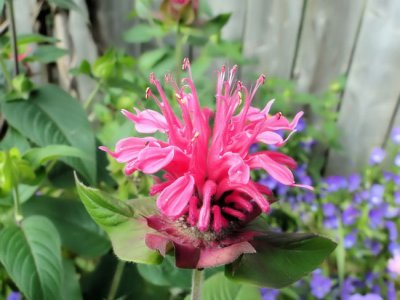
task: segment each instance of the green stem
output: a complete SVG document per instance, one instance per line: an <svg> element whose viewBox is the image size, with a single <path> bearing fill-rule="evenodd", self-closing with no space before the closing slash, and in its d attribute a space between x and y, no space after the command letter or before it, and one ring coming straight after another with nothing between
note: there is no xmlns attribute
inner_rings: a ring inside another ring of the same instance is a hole
<svg viewBox="0 0 400 300"><path fill-rule="evenodd" d="M14 210L14 214L15 220L18 224L22 221L23 217L20 211L20 200L19 196L18 185L15 185L13 189Z"/></svg>
<svg viewBox="0 0 400 300"><path fill-rule="evenodd" d="M14 69L15 75L19 75L19 73L18 52L17 39L16 32L15 17L14 13L13 0L7 0L6 2L7 10L7 14L9 19L11 34L11 42L13 55Z"/></svg>
<svg viewBox="0 0 400 300"><path fill-rule="evenodd" d="M12 81L11 76L7 67L2 57L0 55L0 67L4 75L4 77L6 81L7 85L7 90L11 90L12 88Z"/></svg>
<svg viewBox="0 0 400 300"><path fill-rule="evenodd" d="M120 282L122 278L123 271L125 266L125 262L119 260L116 268L112 282L109 293L107 299L108 300L114 300L117 293Z"/></svg>
<svg viewBox="0 0 400 300"><path fill-rule="evenodd" d="M89 96L84 104L84 109L87 111L93 102L95 98L95 97L99 91L101 86L101 83L99 82L98 81L95 87L92 92L91 92Z"/></svg>
<svg viewBox="0 0 400 300"><path fill-rule="evenodd" d="M203 278L203 272L202 270L194 269L192 272L192 281L191 300L201 300L201 293Z"/></svg>

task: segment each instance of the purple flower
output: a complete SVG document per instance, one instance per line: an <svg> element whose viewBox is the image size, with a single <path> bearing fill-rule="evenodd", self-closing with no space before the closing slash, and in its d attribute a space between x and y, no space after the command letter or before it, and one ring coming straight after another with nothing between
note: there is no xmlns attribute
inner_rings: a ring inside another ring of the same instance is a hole
<svg viewBox="0 0 400 300"><path fill-rule="evenodd" d="M304 119L305 118L301 118L298 122L296 127L296 131L299 132L300 132L304 131L306 127L306 123Z"/></svg>
<svg viewBox="0 0 400 300"><path fill-rule="evenodd" d="M315 193L309 191L305 191L304 197L303 198L305 203L311 204L315 202Z"/></svg>
<svg viewBox="0 0 400 300"><path fill-rule="evenodd" d="M384 217L385 217L387 205L382 205L382 206L373 208L370 210L368 216L369 214L370 223L372 228L376 228L381 226L383 222Z"/></svg>
<svg viewBox="0 0 400 300"><path fill-rule="evenodd" d="M347 249L352 248L356 243L358 234L357 230L354 230L348 234L344 237L344 247Z"/></svg>
<svg viewBox="0 0 400 300"><path fill-rule="evenodd" d="M336 217L337 210L335 205L332 203L324 203L322 206L322 208L323 212L326 217Z"/></svg>
<svg viewBox="0 0 400 300"><path fill-rule="evenodd" d="M262 177L259 181L259 183L267 187L272 190L276 188L278 184L278 181L277 181L273 178L270 176L264 176L266 177Z"/></svg>
<svg viewBox="0 0 400 300"><path fill-rule="evenodd" d="M328 192L335 192L341 189L345 189L347 186L347 181L345 177L341 176L329 176L323 180L325 187Z"/></svg>
<svg viewBox="0 0 400 300"><path fill-rule="evenodd" d="M318 299L324 299L324 298L331 290L331 288L333 284L332 280L326 277L322 274L321 270L317 269L314 273L313 271L312 277L310 283L311 290L311 294Z"/></svg>
<svg viewBox="0 0 400 300"><path fill-rule="evenodd" d="M324 219L323 223L325 228L330 229L337 229L338 227L338 220L336 216L332 216Z"/></svg>
<svg viewBox="0 0 400 300"><path fill-rule="evenodd" d="M366 247L366 248L370 250L372 254L376 256L377 255L381 252L382 248L382 246L380 242L375 240L367 239L366 239L364 243Z"/></svg>
<svg viewBox="0 0 400 300"><path fill-rule="evenodd" d="M393 175L392 179L394 183L398 186L400 186L400 175Z"/></svg>
<svg viewBox="0 0 400 300"><path fill-rule="evenodd" d="M394 200L395 204L400 205L400 191L396 191L395 193L394 191L393 197L394 195Z"/></svg>
<svg viewBox="0 0 400 300"><path fill-rule="evenodd" d="M370 193L369 198L370 203L377 205L381 204L383 200L383 197L385 188L383 185L379 184L373 184L370 189Z"/></svg>
<svg viewBox="0 0 400 300"><path fill-rule="evenodd" d="M20 300L22 299L22 295L18 292L14 291L10 291L12 292L8 295L7 300Z"/></svg>
<svg viewBox="0 0 400 300"><path fill-rule="evenodd" d="M341 299L344 300L349 300L350 296L354 291L355 290L354 279L354 278L350 276L346 278L343 283L341 293Z"/></svg>
<svg viewBox="0 0 400 300"><path fill-rule="evenodd" d="M362 179L360 174L356 173L352 174L348 177L348 188L349 192L353 192L357 190L360 186Z"/></svg>
<svg viewBox="0 0 400 300"><path fill-rule="evenodd" d="M379 147L376 147L372 149L371 154L369 160L369 164L372 165L376 165L382 163L382 162L384 159L386 154L385 150Z"/></svg>
<svg viewBox="0 0 400 300"><path fill-rule="evenodd" d="M353 225L357 219L360 213L358 209L355 207L351 205L345 209L342 215L342 221L344 225L349 226Z"/></svg>
<svg viewBox="0 0 400 300"><path fill-rule="evenodd" d="M391 136L392 141L396 144L400 144L400 127L396 127L392 129Z"/></svg>
<svg viewBox="0 0 400 300"><path fill-rule="evenodd" d="M392 281L388 281L387 284L387 299L390 300L396 300L397 298L396 293L396 289L394 283Z"/></svg>
<svg viewBox="0 0 400 300"><path fill-rule="evenodd" d="M395 241L389 243L388 248L389 251L392 256L399 255L400 255L400 244L399 244Z"/></svg>
<svg viewBox="0 0 400 300"><path fill-rule="evenodd" d="M260 291L262 299L263 300L273 300L277 299L278 296L280 292L278 291L280 290L269 288L261 288Z"/></svg>
<svg viewBox="0 0 400 300"><path fill-rule="evenodd" d="M363 295L359 294L355 294L350 297L349 300L383 300L383 299L380 295L376 294L368 293L370 294Z"/></svg>
<svg viewBox="0 0 400 300"><path fill-rule="evenodd" d="M260 145L257 143L255 143L251 145L249 149L249 153L254 153L260 150Z"/></svg>
<svg viewBox="0 0 400 300"><path fill-rule="evenodd" d="M372 293L380 295L382 294L381 291L381 289L379 285L378 284L374 284L371 290L372 292Z"/></svg>
<svg viewBox="0 0 400 300"><path fill-rule="evenodd" d="M388 231L389 240L393 242L395 242L397 240L398 234L396 224L392 221L387 221L386 223L386 227Z"/></svg>
<svg viewBox="0 0 400 300"><path fill-rule="evenodd" d="M400 153L399 153L395 156L394 160L394 164L398 167L400 167Z"/></svg>
<svg viewBox="0 0 400 300"><path fill-rule="evenodd" d="M383 171L383 177L385 181L388 181L393 180L393 175L395 175L391 172L387 171Z"/></svg>
<svg viewBox="0 0 400 300"><path fill-rule="evenodd" d="M300 143L300 147L306 152L310 152L312 148L312 147L315 143L315 140L310 138L309 139L301 141Z"/></svg>

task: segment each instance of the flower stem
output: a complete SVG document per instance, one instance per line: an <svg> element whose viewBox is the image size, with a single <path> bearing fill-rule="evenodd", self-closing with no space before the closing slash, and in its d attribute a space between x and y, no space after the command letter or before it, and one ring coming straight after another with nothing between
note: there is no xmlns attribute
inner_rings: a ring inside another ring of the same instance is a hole
<svg viewBox="0 0 400 300"><path fill-rule="evenodd" d="M194 269L192 272L192 281L191 300L201 300L201 293L203 278L203 272L202 270Z"/></svg>
<svg viewBox="0 0 400 300"><path fill-rule="evenodd" d="M7 9L7 13L10 25L11 33L11 42L13 55L14 69L15 75L19 75L18 51L17 40L16 31L15 18L14 11L13 0L7 0L6 3Z"/></svg>
<svg viewBox="0 0 400 300"><path fill-rule="evenodd" d="M117 265L111 285L109 293L107 299L110 300L114 300L117 293L118 289L122 276L125 265L125 262L119 260Z"/></svg>
<svg viewBox="0 0 400 300"><path fill-rule="evenodd" d="M95 98L95 97L99 91L102 83L98 82L95 87L90 94L87 99L83 106L87 112L93 102Z"/></svg>
<svg viewBox="0 0 400 300"><path fill-rule="evenodd" d="M14 215L16 223L19 224L22 220L23 218L21 213L20 212L20 200L19 196L18 185L15 185L13 189L14 210Z"/></svg>

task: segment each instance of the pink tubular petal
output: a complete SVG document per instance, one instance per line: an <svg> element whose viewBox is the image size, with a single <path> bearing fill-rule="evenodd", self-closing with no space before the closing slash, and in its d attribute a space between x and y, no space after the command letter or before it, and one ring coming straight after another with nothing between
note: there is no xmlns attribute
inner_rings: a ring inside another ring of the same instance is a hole
<svg viewBox="0 0 400 300"><path fill-rule="evenodd" d="M158 142L157 140L151 137L143 138L129 137L131 138L124 138L117 142L114 152L103 146L98 148L105 151L117 160L118 162L125 163L137 158L139 152L149 144Z"/></svg>
<svg viewBox="0 0 400 300"><path fill-rule="evenodd" d="M157 200L157 205L161 212L165 215L169 217L175 218L180 216L185 210L193 193L194 187L194 178L190 175L185 175L175 180L171 185L170 185L162 191Z"/></svg>
<svg viewBox="0 0 400 300"><path fill-rule="evenodd" d="M257 141L264 143L268 145L279 145L283 144L283 138L278 134L272 131L265 131L257 135Z"/></svg>
<svg viewBox="0 0 400 300"><path fill-rule="evenodd" d="M232 203L236 208L242 209L249 212L252 211L253 207L249 200L242 196L240 193L235 192L225 197L224 201L228 204Z"/></svg>
<svg viewBox="0 0 400 300"><path fill-rule="evenodd" d="M222 210L224 213L237 218L240 220L244 220L246 219L246 215L240 211L237 210L229 207L223 207Z"/></svg>
<svg viewBox="0 0 400 300"><path fill-rule="evenodd" d="M152 174L162 169L170 163L174 157L174 147L170 146L165 148L153 147L148 147L144 149L139 153L136 165L138 169L147 174Z"/></svg>
<svg viewBox="0 0 400 300"><path fill-rule="evenodd" d="M222 248L206 248L201 250L199 259L196 268L205 268L214 267L227 264L235 260L241 255L245 253L256 253L256 251L252 245L248 242L241 242Z"/></svg>
<svg viewBox="0 0 400 300"><path fill-rule="evenodd" d="M199 210L198 206L199 200L196 196L192 196L189 202L189 212L188 216L187 221L191 226L195 226L198 221L199 215Z"/></svg>
<svg viewBox="0 0 400 300"><path fill-rule="evenodd" d="M295 184L294 178L292 172L284 165L280 164L263 153L259 155L255 155L250 158L249 164L251 168L262 168L267 172L275 179L281 183L287 185L291 185Z"/></svg>
<svg viewBox="0 0 400 300"><path fill-rule="evenodd" d="M211 210L212 210L213 217L213 221L212 226L213 230L218 233L224 228L228 226L228 221L222 216L220 207L216 205L214 205Z"/></svg>
<svg viewBox="0 0 400 300"><path fill-rule="evenodd" d="M211 197L215 194L217 185L214 181L208 180L207 180L204 185L203 190L203 202L200 211L198 223L198 227L200 231L207 231L208 228L210 223L211 213L210 209L211 203Z"/></svg>
<svg viewBox="0 0 400 300"><path fill-rule="evenodd" d="M265 154L270 158L276 162L280 164L281 164L285 165L291 169L295 169L297 166L297 162L292 158L291 157L279 152L271 151L264 151L256 153L256 155L261 154Z"/></svg>
<svg viewBox="0 0 400 300"><path fill-rule="evenodd" d="M137 115L136 115L126 110L122 110L122 113L130 120L135 123L135 127L138 132L145 133L153 133L157 131L164 132L168 131L168 126L165 117L159 113L155 111L149 109L141 111L135 108Z"/></svg>

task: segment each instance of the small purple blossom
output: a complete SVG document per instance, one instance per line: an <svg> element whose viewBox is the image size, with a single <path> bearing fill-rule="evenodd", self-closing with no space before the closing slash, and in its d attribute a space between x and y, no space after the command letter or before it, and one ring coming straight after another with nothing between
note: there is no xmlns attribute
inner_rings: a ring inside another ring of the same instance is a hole
<svg viewBox="0 0 400 300"><path fill-rule="evenodd" d="M351 294L354 292L355 288L355 281L353 277L349 276L343 282L341 292L341 299L344 300L349 300Z"/></svg>
<svg viewBox="0 0 400 300"><path fill-rule="evenodd" d="M395 191L393 195L394 199L394 203L398 205L400 205L400 191L396 191L396 193Z"/></svg>
<svg viewBox="0 0 400 300"><path fill-rule="evenodd" d="M357 173L353 173L355 174L351 174L348 178L348 188L349 192L353 192L359 189L362 179L361 175Z"/></svg>
<svg viewBox="0 0 400 300"><path fill-rule="evenodd" d="M332 203L328 202L330 203L325 203L322 205L322 209L325 216L328 217L336 217L337 211L337 210L336 206Z"/></svg>
<svg viewBox="0 0 400 300"><path fill-rule="evenodd" d="M314 272L313 272L310 283L311 290L311 294L318 299L324 299L324 298L331 290L333 283L331 279L324 276L321 271L320 269L319 269Z"/></svg>
<svg viewBox="0 0 400 300"><path fill-rule="evenodd" d="M296 127L296 131L299 132L300 132L304 131L306 127L306 123L304 119L305 118L301 118L298 122Z"/></svg>
<svg viewBox="0 0 400 300"><path fill-rule="evenodd" d="M376 256L377 255L381 252L382 248L382 244L378 241L376 240L366 239L364 243L366 247L366 248L370 250L372 254Z"/></svg>
<svg viewBox="0 0 400 300"><path fill-rule="evenodd" d="M7 298L7 300L21 300L22 298L22 297L21 293L15 291L11 291Z"/></svg>
<svg viewBox="0 0 400 300"><path fill-rule="evenodd" d="M400 144L400 127L396 127L392 129L391 136L392 141L396 144Z"/></svg>
<svg viewBox="0 0 400 300"><path fill-rule="evenodd" d="M336 216L332 216L324 219L323 223L325 228L330 229L337 229L338 227L338 220Z"/></svg>
<svg viewBox="0 0 400 300"><path fill-rule="evenodd" d="M395 166L400 167L400 153L399 153L395 156L394 161L394 165L397 165Z"/></svg>
<svg viewBox="0 0 400 300"><path fill-rule="evenodd" d="M344 247L347 249L351 248L356 244L357 240L358 233L357 230L354 230L346 235L345 234L344 241Z"/></svg>
<svg viewBox="0 0 400 300"><path fill-rule="evenodd" d="M393 221L386 221L386 227L388 231L389 240L393 242L397 240L398 236L398 233L396 225Z"/></svg>
<svg viewBox="0 0 400 300"><path fill-rule="evenodd" d="M381 204L383 200L384 190L385 192L385 187L381 184L373 184L370 189L370 193L369 198L370 203L377 205Z"/></svg>
<svg viewBox="0 0 400 300"><path fill-rule="evenodd" d="M387 299L390 300L396 300L397 298L395 285L392 281L388 281L387 284Z"/></svg>
<svg viewBox="0 0 400 300"><path fill-rule="evenodd" d="M383 177L385 181L389 181L393 180L393 178L394 174L391 172L387 171L383 171Z"/></svg>
<svg viewBox="0 0 400 300"><path fill-rule="evenodd" d="M345 177L341 176L329 176L323 180L323 182L327 191L331 193L334 192L335 192L341 189L345 189L347 186L347 181Z"/></svg>
<svg viewBox="0 0 400 300"><path fill-rule="evenodd" d="M385 150L379 147L376 147L372 149L371 154L369 160L369 164L372 165L376 165L382 163L384 159L386 154Z"/></svg>
<svg viewBox="0 0 400 300"><path fill-rule="evenodd" d="M309 138L309 139L304 140L300 142L300 147L306 152L310 152L314 144L316 143L314 139Z"/></svg>
<svg viewBox="0 0 400 300"><path fill-rule="evenodd" d="M344 225L349 226L353 225L356 221L360 214L359 210L355 207L352 205L351 205L345 209L342 215L342 221Z"/></svg>
<svg viewBox="0 0 400 300"><path fill-rule="evenodd" d="M350 297L349 300L383 300L383 298L378 294L368 293L370 294L363 295L359 294L355 294Z"/></svg>
<svg viewBox="0 0 400 300"><path fill-rule="evenodd" d="M263 300L273 300L277 299L278 296L280 292L279 290L270 288L261 288L260 291L262 299Z"/></svg>
<svg viewBox="0 0 400 300"><path fill-rule="evenodd" d="M374 228L381 227L379 226L383 225L383 220L385 216L387 208L386 204L381 206L372 208L369 212L368 216L369 216L371 227Z"/></svg>
<svg viewBox="0 0 400 300"><path fill-rule="evenodd" d="M259 151L260 149L260 145L257 143L255 143L251 145L249 149L249 153L254 153Z"/></svg>
<svg viewBox="0 0 400 300"><path fill-rule="evenodd" d="M259 181L259 183L267 187L272 190L276 188L278 184L278 181L277 181L273 178L270 176L264 176L266 177L262 177Z"/></svg>

